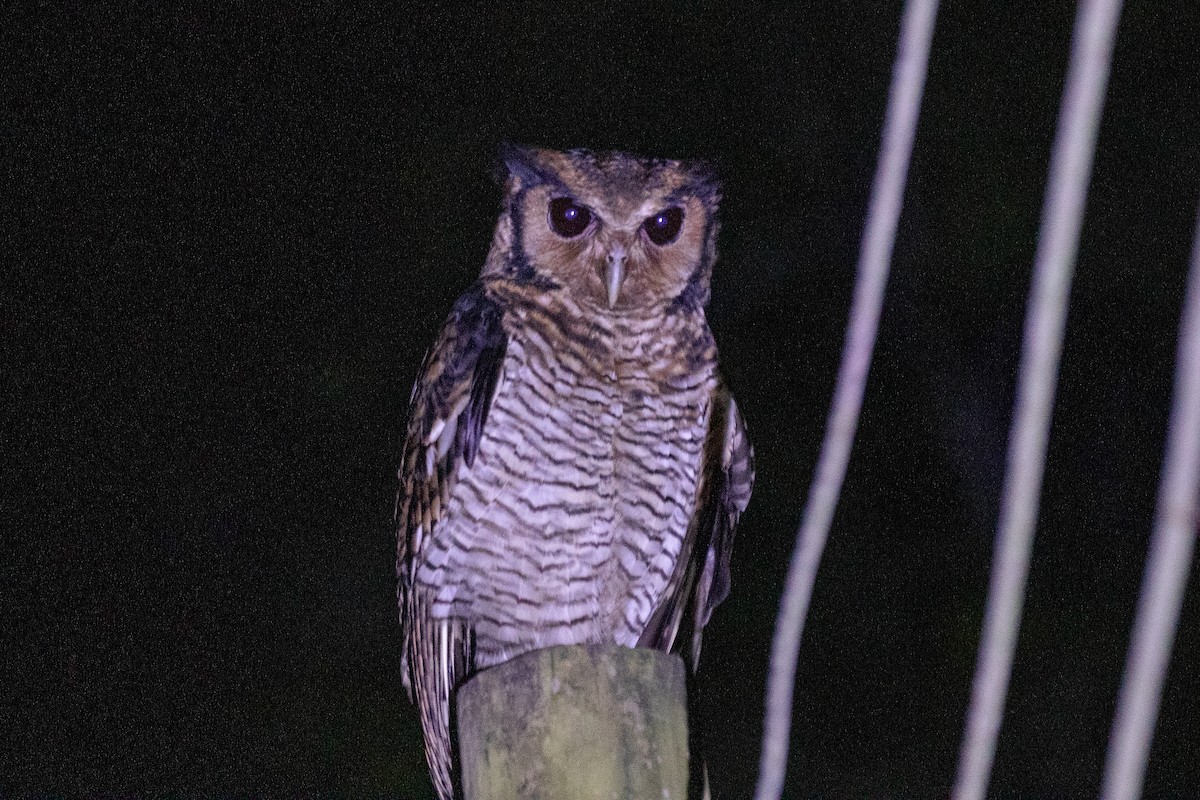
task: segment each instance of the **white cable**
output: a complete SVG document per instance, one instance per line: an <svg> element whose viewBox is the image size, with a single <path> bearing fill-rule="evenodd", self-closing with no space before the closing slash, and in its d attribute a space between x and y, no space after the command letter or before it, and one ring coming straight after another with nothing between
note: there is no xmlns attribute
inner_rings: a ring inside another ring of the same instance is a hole
<svg viewBox="0 0 1200 800"><path fill-rule="evenodd" d="M1015 650L1035 527L1072 276L1121 0L1082 0L1076 16L1069 67L1051 159L1047 191L1042 212L1032 288L1026 320L1013 426L1010 435L1006 474L984 624L954 790L954 800L983 800L993 763Z"/></svg>
<svg viewBox="0 0 1200 800"><path fill-rule="evenodd" d="M773 640L766 701L763 742L756 800L777 800L781 795L788 754L794 682L800 641L822 551L827 538L852 447L880 315L922 94L938 0L908 0L905 6L883 130L881 150L868 211L846 341L832 407L817 468L793 552Z"/></svg>
<svg viewBox="0 0 1200 800"><path fill-rule="evenodd" d="M1101 797L1105 800L1137 800L1141 795L1154 729L1200 522L1200 322L1200 216L1198 212L1186 300L1180 322L1173 407L1171 413L1154 528L1109 746Z"/></svg>

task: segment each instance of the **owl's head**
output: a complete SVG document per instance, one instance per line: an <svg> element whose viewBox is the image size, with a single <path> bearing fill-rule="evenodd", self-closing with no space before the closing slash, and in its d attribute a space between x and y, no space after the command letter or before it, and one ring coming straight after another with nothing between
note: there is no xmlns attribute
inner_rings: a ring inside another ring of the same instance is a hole
<svg viewBox="0 0 1200 800"><path fill-rule="evenodd" d="M501 154L505 176L505 202L483 275L508 274L518 278L542 277L564 286L582 303L617 312L648 308L684 299L703 305L708 301L712 265L716 258L717 216L720 189L711 169L702 163L643 158L619 152L597 153L581 149L564 152L505 145Z"/></svg>

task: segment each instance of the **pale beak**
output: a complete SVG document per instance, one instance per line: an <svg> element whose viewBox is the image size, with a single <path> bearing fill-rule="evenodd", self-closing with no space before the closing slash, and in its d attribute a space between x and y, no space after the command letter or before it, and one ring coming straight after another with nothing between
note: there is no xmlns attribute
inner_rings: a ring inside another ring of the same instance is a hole
<svg viewBox="0 0 1200 800"><path fill-rule="evenodd" d="M615 243L608 254L604 274L604 278L607 291L608 305L610 309L615 307L618 299L620 288L625 276L625 260L627 255L623 246Z"/></svg>

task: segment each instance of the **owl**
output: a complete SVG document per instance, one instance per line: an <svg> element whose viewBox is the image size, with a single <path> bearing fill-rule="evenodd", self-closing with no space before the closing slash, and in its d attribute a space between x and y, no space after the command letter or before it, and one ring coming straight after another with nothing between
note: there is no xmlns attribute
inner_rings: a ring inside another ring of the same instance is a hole
<svg viewBox="0 0 1200 800"><path fill-rule="evenodd" d="M694 670L699 658L701 630L729 590L734 528L750 497L753 478L752 451L741 415L718 370L715 343L705 317L718 234L719 185L704 164L587 151L505 147L501 155L505 195L489 253L479 279L459 298L426 358L411 397L396 503L398 598L403 635L401 674L419 710L433 782L442 800L452 800L456 780L450 732L450 696L466 676L529 651L557 645L603 643L681 652Z"/></svg>

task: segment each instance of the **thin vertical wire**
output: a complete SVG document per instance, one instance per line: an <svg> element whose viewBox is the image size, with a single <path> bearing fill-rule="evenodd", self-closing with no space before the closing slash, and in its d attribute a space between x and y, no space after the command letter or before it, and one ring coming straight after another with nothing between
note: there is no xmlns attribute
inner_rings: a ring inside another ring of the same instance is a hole
<svg viewBox="0 0 1200 800"><path fill-rule="evenodd" d="M989 782L1016 645L1039 501L1069 295L1095 145L1121 0L1083 0L1078 7L1068 72L1050 164L1048 187L1044 202L1020 368L1014 424L1010 436L1006 473L987 607L953 797L957 800L982 800Z"/></svg>
<svg viewBox="0 0 1200 800"><path fill-rule="evenodd" d="M1105 800L1137 800L1141 793L1155 725L1200 521L1200 216L1198 212L1186 299L1180 323L1173 403L1149 557L1146 564L1132 636L1109 745L1101 797Z"/></svg>
<svg viewBox="0 0 1200 800"><path fill-rule="evenodd" d="M831 412L814 481L810 491L792 558L773 640L767 695L764 733L756 800L776 800L781 795L788 753L794 681L801 636L819 564L849 460L877 330L922 95L938 0L908 0L905 6L883 130L881 149L866 221L849 324Z"/></svg>

